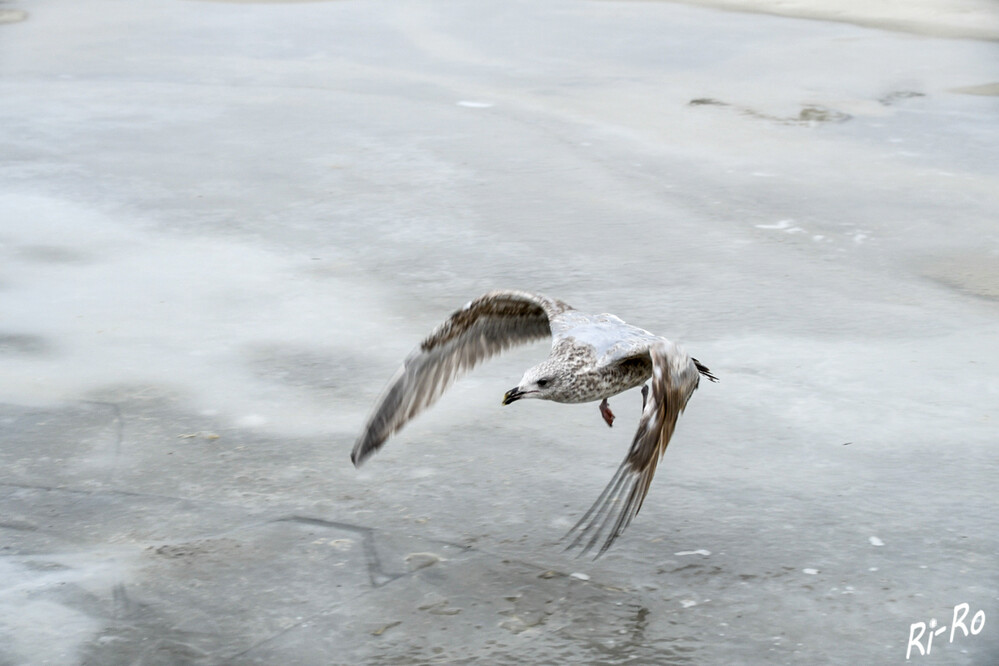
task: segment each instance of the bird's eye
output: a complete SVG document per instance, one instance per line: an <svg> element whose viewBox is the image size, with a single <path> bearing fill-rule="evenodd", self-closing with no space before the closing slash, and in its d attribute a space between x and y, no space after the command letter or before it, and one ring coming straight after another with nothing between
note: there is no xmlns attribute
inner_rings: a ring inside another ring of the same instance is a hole
<svg viewBox="0 0 999 666"><path fill-rule="evenodd" d="M541 388L545 387L548 384L549 380L547 379L539 379L537 382L538 387Z"/></svg>

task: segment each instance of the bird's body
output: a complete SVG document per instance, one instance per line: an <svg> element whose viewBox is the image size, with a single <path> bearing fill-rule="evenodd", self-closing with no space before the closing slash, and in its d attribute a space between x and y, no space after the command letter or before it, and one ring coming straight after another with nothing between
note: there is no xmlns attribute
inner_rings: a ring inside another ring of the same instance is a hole
<svg viewBox="0 0 999 666"><path fill-rule="evenodd" d="M698 384L701 373L714 381L709 370L668 340L628 324L611 314L591 315L577 311L562 301L522 291L493 291L467 304L442 323L409 355L377 405L350 458L358 466L415 415L432 404L455 379L480 361L514 345L551 335L552 348L548 358L526 372L519 385L505 394L504 405L523 398L539 398L568 404L601 400L600 411L609 426L614 421L606 399L651 380L651 401L647 399L630 452L603 494L572 530L577 535L570 546L582 545L585 552L604 537L600 552L605 551L639 511L658 462L669 441L677 419Z"/></svg>
<svg viewBox="0 0 999 666"><path fill-rule="evenodd" d="M579 403L608 398L642 384L652 376L651 360L643 355L636 357L634 353L661 339L641 329L629 325L610 314L590 315L571 310L552 318L553 347L551 357L558 360L561 372L566 378L566 382L560 385L558 390L545 397L550 400L566 403Z"/></svg>

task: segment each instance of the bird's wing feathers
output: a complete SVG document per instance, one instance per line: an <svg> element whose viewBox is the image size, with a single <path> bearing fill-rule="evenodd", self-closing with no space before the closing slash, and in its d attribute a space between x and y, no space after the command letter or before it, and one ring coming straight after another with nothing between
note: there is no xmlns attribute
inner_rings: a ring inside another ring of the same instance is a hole
<svg viewBox="0 0 999 666"><path fill-rule="evenodd" d="M567 535L575 535L568 548L582 547L585 554L602 540L597 556L603 554L630 523L641 507L659 462L667 447L679 416L699 382L699 367L689 356L673 344L664 340L650 346L647 353L651 356L653 368L651 391L627 456L599 498Z"/></svg>
<svg viewBox="0 0 999 666"><path fill-rule="evenodd" d="M435 402L456 379L480 362L514 345L525 343L551 335L550 319L572 308L563 302L540 295L522 291L502 290L488 293L455 312L434 330L406 359L377 404L361 436L355 445L350 458L358 466L383 444L389 436L400 429L412 418Z"/></svg>

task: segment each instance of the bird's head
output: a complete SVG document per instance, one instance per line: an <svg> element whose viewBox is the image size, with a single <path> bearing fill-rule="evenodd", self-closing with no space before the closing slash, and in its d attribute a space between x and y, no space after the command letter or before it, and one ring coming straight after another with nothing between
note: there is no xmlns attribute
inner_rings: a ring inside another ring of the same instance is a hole
<svg viewBox="0 0 999 666"><path fill-rule="evenodd" d="M503 404L508 405L520 399L525 398L551 399L561 385L561 376L548 360L526 371L518 386L510 390L504 395Z"/></svg>

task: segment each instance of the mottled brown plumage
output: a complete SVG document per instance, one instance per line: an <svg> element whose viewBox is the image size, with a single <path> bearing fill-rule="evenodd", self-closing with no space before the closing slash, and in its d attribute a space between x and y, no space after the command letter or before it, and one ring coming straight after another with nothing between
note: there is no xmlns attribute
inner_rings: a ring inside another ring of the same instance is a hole
<svg viewBox="0 0 999 666"><path fill-rule="evenodd" d="M350 457L357 466L384 444L388 437L437 400L456 379L477 364L511 346L552 335L552 348L548 358L526 372L519 385L504 395L504 405L526 397L571 403L601 400L601 412L610 426L612 418L605 399L651 379L651 397L646 403L629 454L595 504L572 529L570 547L581 546L584 553L602 541L598 556L604 552L630 523L642 505L658 463L672 435L678 417L697 386L701 374L715 381L709 370L670 341L630 325L609 314L591 315L579 312L561 301L525 291L493 291L467 304L438 326L407 358L380 399Z"/></svg>

